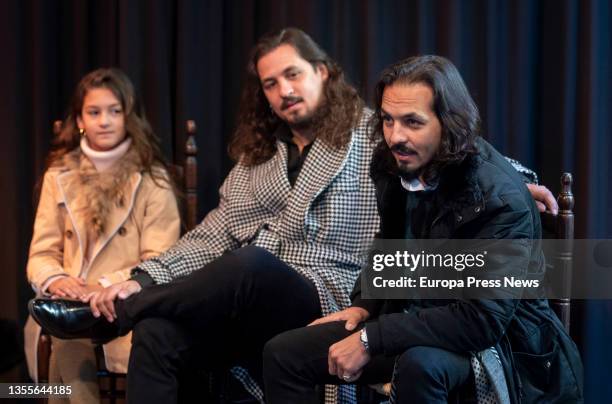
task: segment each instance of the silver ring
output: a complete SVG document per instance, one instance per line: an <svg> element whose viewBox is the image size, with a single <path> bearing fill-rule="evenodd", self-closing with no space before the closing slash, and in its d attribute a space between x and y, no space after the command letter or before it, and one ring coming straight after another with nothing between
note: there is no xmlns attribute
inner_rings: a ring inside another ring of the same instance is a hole
<svg viewBox="0 0 612 404"><path fill-rule="evenodd" d="M343 375L342 378L343 380L348 382L349 381L354 377L351 375Z"/></svg>

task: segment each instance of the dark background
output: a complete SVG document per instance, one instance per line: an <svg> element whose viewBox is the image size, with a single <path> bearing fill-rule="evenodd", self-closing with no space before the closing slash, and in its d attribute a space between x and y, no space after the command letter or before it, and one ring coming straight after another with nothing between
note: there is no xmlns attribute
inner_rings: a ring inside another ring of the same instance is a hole
<svg viewBox="0 0 612 404"><path fill-rule="evenodd" d="M227 138L231 135L248 51L259 35L288 25L304 29L343 66L350 80L369 102L377 74L387 64L411 55L434 53L449 57L458 67L482 112L484 136L503 152L539 172L542 181L555 193L559 190L558 178L563 170L574 173L576 238L612 238L612 189L609 172L612 167L611 31L612 6L608 0L428 1L304 0L300 1L140 0L8 0L0 2L1 98L0 133L2 210L0 216L0 318L22 325L25 320L25 304L32 294L24 275L35 204L32 189L41 175L51 136L51 121L62 118L71 92L82 75L100 66L119 66L130 75L143 99L151 122L162 141L167 158L182 156L185 119L195 119L198 123L200 218L217 204L216 190L231 167L226 151ZM574 304L573 334L584 355L587 402L606 402L612 394L612 302L587 301Z"/></svg>

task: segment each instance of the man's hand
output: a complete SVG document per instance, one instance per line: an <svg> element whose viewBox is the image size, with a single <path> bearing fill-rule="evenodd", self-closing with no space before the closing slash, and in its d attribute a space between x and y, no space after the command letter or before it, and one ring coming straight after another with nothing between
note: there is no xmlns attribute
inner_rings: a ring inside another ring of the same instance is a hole
<svg viewBox="0 0 612 404"><path fill-rule="evenodd" d="M48 286L47 291L51 294L53 298L67 298L77 299L84 295L88 292L85 285L85 281L83 279L71 276L62 276L57 278Z"/></svg>
<svg viewBox="0 0 612 404"><path fill-rule="evenodd" d="M310 323L309 326L319 324L338 321L346 321L345 326L346 330L350 331L354 330L357 325L361 322L366 321L369 317L369 312L361 307L351 307L338 312L333 313L329 315L318 319Z"/></svg>
<svg viewBox="0 0 612 404"><path fill-rule="evenodd" d="M102 313L109 322L113 322L116 317L114 302L116 298L123 300L135 293L139 293L142 289L139 283L133 280L130 280L112 285L100 291L91 293L81 299L84 302L89 302L92 312L95 317L99 317Z"/></svg>
<svg viewBox="0 0 612 404"><path fill-rule="evenodd" d="M557 202L555 198L549 189L544 186L540 185L532 184L526 184L531 194L534 199L539 211L543 212L547 210L555 215L558 213L558 206Z"/></svg>
<svg viewBox="0 0 612 404"><path fill-rule="evenodd" d="M364 347L360 340L360 332L356 332L351 335L336 343L330 346L328 356L328 370L331 375L335 375L347 382L351 382L359 378L362 372L362 368L369 362L370 356Z"/></svg>

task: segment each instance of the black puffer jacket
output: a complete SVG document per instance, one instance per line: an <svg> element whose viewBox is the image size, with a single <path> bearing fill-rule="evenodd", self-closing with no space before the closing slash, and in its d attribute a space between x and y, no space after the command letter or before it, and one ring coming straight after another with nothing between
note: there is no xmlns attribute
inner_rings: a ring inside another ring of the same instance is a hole
<svg viewBox="0 0 612 404"><path fill-rule="evenodd" d="M361 299L360 280L358 280L352 295L353 305L367 308L373 320L367 326L372 353L399 354L412 346L433 346L455 352L474 353L495 345L500 354L512 403L576 403L583 402L582 375L582 364L576 347L545 299L511 299L499 300L377 301ZM541 237L539 213L530 194L520 176L508 162L486 141L478 139L479 154L469 157L459 166L443 171L434 197L434 213L429 236L433 239L515 239L536 240ZM380 239L403 239L406 225L405 211L406 195L397 176L378 166L372 166L372 175L376 184L381 224ZM504 265L509 275L518 274L530 267L544 271L544 260L541 250L528 243L529 247L515 253L508 265ZM372 161L379 163L384 160L379 156Z"/></svg>

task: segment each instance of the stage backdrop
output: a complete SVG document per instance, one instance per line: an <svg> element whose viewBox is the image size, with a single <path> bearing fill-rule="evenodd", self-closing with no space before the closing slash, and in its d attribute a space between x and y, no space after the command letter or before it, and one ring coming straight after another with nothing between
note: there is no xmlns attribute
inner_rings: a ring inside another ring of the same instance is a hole
<svg viewBox="0 0 612 404"><path fill-rule="evenodd" d="M25 280L24 271L35 206L32 189L42 174L44 158L50 145L52 120L62 117L72 89L83 74L100 66L118 66L127 72L142 94L149 118L163 141L163 148L168 158L182 155L185 119L195 119L198 125L200 217L216 205L218 187L232 165L226 156L227 137L231 136L247 53L259 35L290 25L304 29L338 61L368 102L378 73L387 64L412 55L436 53L448 57L458 66L482 112L484 134L500 151L536 170L546 185L557 193L562 170L574 173L576 201L576 235L580 238L612 237L612 190L610 174L612 102L611 97L611 6L608 0L497 1L493 0L450 1L266 0L255 1L199 0L72 0L8 0L0 2L0 39L2 79L0 154L2 192L0 317L24 322L26 301L32 294ZM575 314L574 333L585 357L588 400L595 403L612 396L611 373L612 307L609 302L584 302Z"/></svg>

